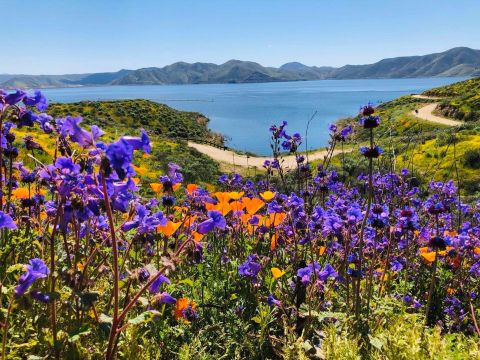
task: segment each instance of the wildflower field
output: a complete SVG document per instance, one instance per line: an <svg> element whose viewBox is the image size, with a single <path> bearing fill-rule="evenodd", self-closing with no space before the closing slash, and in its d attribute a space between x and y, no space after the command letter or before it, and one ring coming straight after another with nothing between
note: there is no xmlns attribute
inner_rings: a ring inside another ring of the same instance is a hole
<svg viewBox="0 0 480 360"><path fill-rule="evenodd" d="M114 140L95 124L85 128L79 115L54 118L48 114L48 104L41 92L0 92L1 149L0 154L0 290L2 359L451 359L480 359L480 199L471 196L466 201L454 180L422 182L407 169L396 170L385 161L381 162L383 151L376 138L376 130L382 121L371 105L362 106L357 124L330 126L330 153L314 168L298 150L303 138L299 134L290 132L286 122L271 127L272 159L265 162L262 180L243 178L239 174L221 175L216 184L188 183L181 174L190 171L170 162L167 171L152 182L150 173L132 165L134 158L151 152L150 135L144 128ZM353 150L365 158L367 170L354 179L332 165L339 162L332 155L354 132L362 136L366 144ZM49 140L48 157L39 158L40 144L30 131L39 128ZM297 168L285 169L281 162L285 152L297 155Z"/></svg>

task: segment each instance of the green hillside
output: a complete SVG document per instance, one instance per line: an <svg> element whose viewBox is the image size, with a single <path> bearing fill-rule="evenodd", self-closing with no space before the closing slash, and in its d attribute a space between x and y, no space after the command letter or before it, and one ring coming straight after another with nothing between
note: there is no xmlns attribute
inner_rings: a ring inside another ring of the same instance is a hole
<svg viewBox="0 0 480 360"><path fill-rule="evenodd" d="M187 181L191 182L204 181L209 182L214 180L219 170L218 165L208 157L187 146L186 140L199 138L221 144L223 140L221 136L210 131L207 126L209 120L200 113L178 111L165 105L146 100L121 100L117 101L88 101L66 104L50 104L48 113L55 118L67 116L82 116L84 120L82 124L87 128L89 124L96 124L106 131L103 140L111 141L125 134L139 134L141 128L145 128L150 136L153 147L151 156L137 157L134 163L138 176L148 181L155 181L157 177L165 171L169 162L174 162L185 168L183 173ZM30 128L23 128L17 130L19 134L18 139L31 133L45 150L44 154L36 154L40 157L52 157L55 147L55 137ZM32 160L25 158L27 162Z"/></svg>
<svg viewBox="0 0 480 360"><path fill-rule="evenodd" d="M445 116L469 122L480 120L480 78L476 78L429 90L423 93L426 95L431 96L446 97L439 106L438 111Z"/></svg>
<svg viewBox="0 0 480 360"><path fill-rule="evenodd" d="M416 182L425 183L434 180L439 181L454 178L461 186L462 193L469 198L480 192L480 120L479 115L480 79L472 79L450 85L429 90L422 94L429 96L445 97L445 99L419 99L412 96L404 96L378 106L378 113L382 120L375 137L376 143L384 149L385 153L375 165L379 168L407 168L414 174ZM429 122L415 117L412 111L433 102L440 102L437 108L439 115L449 118L465 121L461 127L450 127ZM363 156L355 151L344 158L338 155L334 163L345 174L354 178L361 173L365 173L367 164ZM354 132L352 141L357 145L366 143L369 135L363 131ZM460 109L469 109L468 117L460 116L458 112L454 113L445 111L446 105ZM340 124L358 124L358 117L340 120Z"/></svg>

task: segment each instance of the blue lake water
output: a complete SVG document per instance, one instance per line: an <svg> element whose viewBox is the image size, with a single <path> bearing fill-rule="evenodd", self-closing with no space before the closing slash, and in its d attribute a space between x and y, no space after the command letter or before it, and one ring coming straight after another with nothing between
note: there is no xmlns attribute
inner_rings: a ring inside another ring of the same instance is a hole
<svg viewBox="0 0 480 360"><path fill-rule="evenodd" d="M270 154L268 126L284 120L288 121L288 131L305 134L307 121L317 112L309 127L308 140L309 149L319 148L327 144L328 138L328 125L338 119L356 114L360 106L368 102L377 103L391 100L402 95L421 92L427 89L459 81L465 78L446 78L384 79L354 80L328 80L301 82L288 82L249 84L164 85L156 86L119 86L48 89L43 91L51 102L74 102L84 100L131 99L144 98L163 103L180 110L195 111L202 113L211 120L209 126L213 131L220 132L229 137L228 145L239 150L245 150L264 155ZM300 149L305 149L305 143Z"/></svg>

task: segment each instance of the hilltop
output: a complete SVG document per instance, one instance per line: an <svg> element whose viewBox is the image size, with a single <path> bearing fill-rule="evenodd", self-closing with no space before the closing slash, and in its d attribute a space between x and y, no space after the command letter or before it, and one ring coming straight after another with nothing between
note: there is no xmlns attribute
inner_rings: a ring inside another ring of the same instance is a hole
<svg viewBox="0 0 480 360"><path fill-rule="evenodd" d="M231 60L219 65L211 63L193 63L179 62L163 67L151 67L134 70L123 69L116 72L59 75L12 75L4 74L0 75L0 88L11 88L22 87L33 88L68 87L110 85L150 85L183 84L234 83L253 83L289 81L303 81L329 79L361 79L394 78L469 76L480 75L480 50L476 50L465 47L458 47L443 52L419 56L408 56L385 59L372 64L362 65L346 65L338 68L326 66L308 66L298 62L291 62L278 67L266 67L252 61Z"/></svg>

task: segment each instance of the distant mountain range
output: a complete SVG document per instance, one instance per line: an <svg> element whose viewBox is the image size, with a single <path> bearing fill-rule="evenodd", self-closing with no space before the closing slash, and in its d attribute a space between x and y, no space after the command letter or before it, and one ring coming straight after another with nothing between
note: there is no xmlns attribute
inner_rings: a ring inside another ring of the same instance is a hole
<svg viewBox="0 0 480 360"><path fill-rule="evenodd" d="M338 68L325 66L321 67L313 66L308 66L298 62L292 62L285 64L278 68L270 67L265 67L257 63L248 61L232 60L220 65L209 63L192 63L178 62L161 68L153 67L134 70L122 70L115 72L57 75L18 75L0 74L0 88L39 88L93 86L108 85L150 85L183 84L230 83L249 83L291 81L302 81L328 79L365 79L465 76L480 76L480 50L476 50L465 47L457 47L444 52L420 56L412 56L391 58L382 60L373 64L361 65L346 65Z"/></svg>

